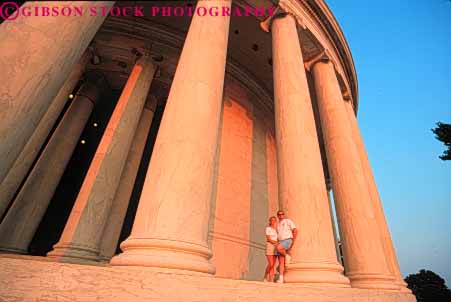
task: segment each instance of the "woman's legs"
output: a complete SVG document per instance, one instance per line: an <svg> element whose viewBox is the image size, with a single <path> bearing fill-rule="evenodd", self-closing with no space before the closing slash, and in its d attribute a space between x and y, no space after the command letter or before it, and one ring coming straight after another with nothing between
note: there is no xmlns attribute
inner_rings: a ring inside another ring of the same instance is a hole
<svg viewBox="0 0 451 302"><path fill-rule="evenodd" d="M273 280L274 272L274 268L275 256L270 255L266 255L267 261L268 263L266 267L265 272L264 279L267 279L268 275L269 275L270 280ZM271 274L271 270L272 272L272 277Z"/></svg>
<svg viewBox="0 0 451 302"><path fill-rule="evenodd" d="M275 264L277 256L273 255L272 256L268 256L267 255L270 266L269 273L269 280L270 282L274 282L274 272Z"/></svg>

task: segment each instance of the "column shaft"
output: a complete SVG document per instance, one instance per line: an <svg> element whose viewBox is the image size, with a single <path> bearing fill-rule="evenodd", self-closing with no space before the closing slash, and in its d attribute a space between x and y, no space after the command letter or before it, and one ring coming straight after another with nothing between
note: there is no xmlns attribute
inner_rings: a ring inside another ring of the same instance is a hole
<svg viewBox="0 0 451 302"><path fill-rule="evenodd" d="M74 89L78 81L79 81L90 58L90 54L86 52L72 71L64 84L52 102L49 108L39 123L36 129L15 161L5 178L0 185L0 218L4 214L14 195L33 163L38 153L45 141L65 105L69 95Z"/></svg>
<svg viewBox="0 0 451 302"><path fill-rule="evenodd" d="M354 143L343 99L333 65L330 61L320 61L313 65L314 80L322 128L325 142L327 161L328 161L337 213L339 221L347 274L353 287L385 289L398 289L390 272L384 254L381 238L362 167L360 163L358 151Z"/></svg>
<svg viewBox="0 0 451 302"><path fill-rule="evenodd" d="M143 113L142 114L128 154L125 166L121 176L120 182L114 198L109 216L103 232L100 247L100 260L109 261L115 253L117 245L120 235L135 182L148 135L153 118L155 109L155 105L153 108L144 108Z"/></svg>
<svg viewBox="0 0 451 302"><path fill-rule="evenodd" d="M64 3L69 6L84 6L85 10L83 16L30 17L20 16L15 20L3 22L0 27L0 71L0 105L2 109L0 115L0 182L3 180L29 139L54 98L103 22L106 17L101 14L92 17L87 10L89 6L104 6L108 8L113 6L114 2L104 1L71 1ZM51 7L59 4L53 1L29 1L22 6L31 10L41 7Z"/></svg>
<svg viewBox="0 0 451 302"><path fill-rule="evenodd" d="M21 189L4 219L0 225L0 250L21 253L26 253L28 247L41 220L44 215L54 193L76 146L80 136L93 109L94 103L97 99L99 95L99 89L92 84L88 83L82 86L64 116L45 148L39 159Z"/></svg>
<svg viewBox="0 0 451 302"><path fill-rule="evenodd" d="M207 243L208 226L211 192L214 180L213 175L214 162L217 146L224 80L230 16L199 16L195 15L192 20L179 61L157 137L142 193L131 236L120 245L124 253L111 259L112 265L138 265L182 269L214 274L215 269L209 261L211 253ZM208 9L214 6L230 7L231 0L198 1L196 6Z"/></svg>
<svg viewBox="0 0 451 302"><path fill-rule="evenodd" d="M297 223L299 233L292 252L292 263L287 266L287 271L284 278L286 282L293 282L317 285L325 285L345 287L349 285L349 280L341 274L343 269L337 260L325 181L315 121L302 56L295 19L290 15L274 19L271 30L273 39L273 61L275 104L275 116L277 151L279 190L279 199L289 218Z"/></svg>
<svg viewBox="0 0 451 302"><path fill-rule="evenodd" d="M371 198L372 205L375 212L376 218L382 237L383 247L390 271L395 278L396 282L400 287L403 292L412 292L405 286L407 285L402 277L395 251L386 219L384 213L381 200L378 191L371 167L364 144L353 108L351 102L346 102L345 105L351 128L353 139L359 154L360 159Z"/></svg>
<svg viewBox="0 0 451 302"><path fill-rule="evenodd" d="M57 258L61 261L74 262L89 260L98 260L102 232L110 212L111 206L132 141L133 136L135 132L148 94L155 70L150 56L144 55L135 65L129 77L112 115L97 149L60 239L48 256Z"/></svg>

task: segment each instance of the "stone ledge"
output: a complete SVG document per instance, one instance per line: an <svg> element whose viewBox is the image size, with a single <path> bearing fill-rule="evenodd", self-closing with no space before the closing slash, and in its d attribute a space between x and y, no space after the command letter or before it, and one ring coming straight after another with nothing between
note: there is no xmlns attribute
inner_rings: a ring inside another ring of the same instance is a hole
<svg viewBox="0 0 451 302"><path fill-rule="evenodd" d="M290 284L279 284L217 278L202 274L188 274L183 271L137 267L126 267L92 266L52 262L42 257L19 256L9 257L2 255L0 259L0 301L117 301L197 301L219 301L272 302L279 301L288 302L295 301L318 302L412 302L416 300L413 296L397 292L392 292L347 288L326 288L312 287Z"/></svg>

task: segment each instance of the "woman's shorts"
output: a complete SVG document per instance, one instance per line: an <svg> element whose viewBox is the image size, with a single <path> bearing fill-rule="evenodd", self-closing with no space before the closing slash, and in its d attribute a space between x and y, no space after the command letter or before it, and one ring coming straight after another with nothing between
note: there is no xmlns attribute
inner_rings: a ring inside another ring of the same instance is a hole
<svg viewBox="0 0 451 302"><path fill-rule="evenodd" d="M271 256L275 255L276 250L275 249L275 245L274 245L271 243L270 242L266 242L266 254L267 256Z"/></svg>

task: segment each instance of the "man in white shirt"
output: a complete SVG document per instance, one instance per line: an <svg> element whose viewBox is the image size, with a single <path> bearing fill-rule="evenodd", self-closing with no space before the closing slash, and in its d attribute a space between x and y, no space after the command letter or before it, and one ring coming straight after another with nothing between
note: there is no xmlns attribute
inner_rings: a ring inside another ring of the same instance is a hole
<svg viewBox="0 0 451 302"><path fill-rule="evenodd" d="M292 247L294 243L298 233L296 226L293 221L285 217L284 211L279 210L277 213L278 220L279 220L277 228L278 235L278 239L279 243L276 247L279 257L279 276L278 283L284 283L283 277L285 265L285 262L289 263L291 258L290 253Z"/></svg>

